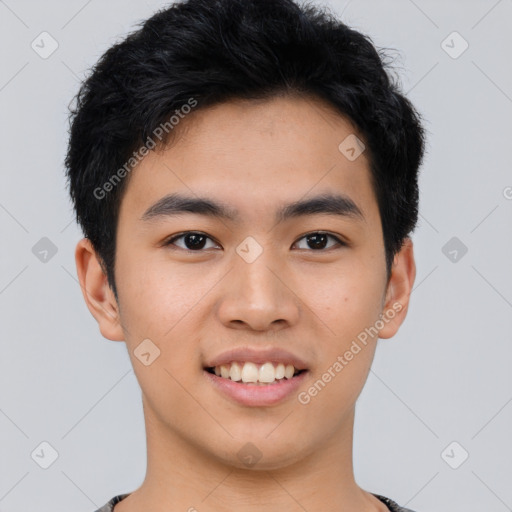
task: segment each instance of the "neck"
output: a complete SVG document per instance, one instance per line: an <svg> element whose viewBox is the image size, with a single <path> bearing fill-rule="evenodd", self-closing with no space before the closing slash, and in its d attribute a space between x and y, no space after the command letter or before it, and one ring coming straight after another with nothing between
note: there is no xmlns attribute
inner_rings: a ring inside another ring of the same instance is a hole
<svg viewBox="0 0 512 512"><path fill-rule="evenodd" d="M320 512L326 510L372 512L388 510L385 506L369 493L361 489L354 480L352 457L354 409L345 419L333 439L326 439L321 446L314 447L309 454L290 454L290 462L286 464L278 463L262 466L257 464L251 468L242 468L231 465L197 447L191 445L156 420L154 415L145 407L148 460L146 476L143 484L115 507L115 512L130 512L144 509L159 512L178 510L193 512L258 512L264 509L269 512L294 511Z"/></svg>

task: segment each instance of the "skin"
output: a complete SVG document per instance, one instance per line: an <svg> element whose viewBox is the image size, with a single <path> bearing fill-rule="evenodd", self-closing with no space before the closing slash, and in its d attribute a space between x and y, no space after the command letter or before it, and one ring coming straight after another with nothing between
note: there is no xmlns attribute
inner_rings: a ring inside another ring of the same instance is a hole
<svg viewBox="0 0 512 512"><path fill-rule="evenodd" d="M337 149L341 141L357 131L348 121L318 99L290 97L255 102L233 101L192 113L181 122L179 135L165 151L151 152L132 173L120 206L115 275L119 302L115 298L88 239L78 242L75 261L84 297L105 338L126 343L143 396L148 453L147 474L142 486L114 507L116 512L187 510L220 511L384 511L388 508L354 481L352 458L354 406L367 378L378 338L392 338L405 318L416 271L412 243L408 238L395 258L390 279L386 279L384 244L377 202L370 181L369 163L365 152L352 162ZM402 307L349 363L306 406L298 402L296 394L271 407L247 407L234 403L215 389L203 374L204 362L232 347L283 347L306 361L310 372L299 391L307 390L349 348L358 335L398 303ZM219 200L240 211L237 223L190 213L142 221L143 213L165 195L176 192ZM363 212L364 220L321 213L275 223L274 212L283 204L333 190L349 196ZM200 231L210 237L200 251L186 251L186 239L175 240L175 246L164 246L165 239L186 231ZM235 250L248 235L256 239L264 251L253 263L247 263ZM147 367L133 354L143 339L149 339L160 349L160 356ZM325 248L314 249L304 235L325 230L349 243L342 247L329 237ZM263 457L249 469L236 455L248 441L257 447Z"/></svg>

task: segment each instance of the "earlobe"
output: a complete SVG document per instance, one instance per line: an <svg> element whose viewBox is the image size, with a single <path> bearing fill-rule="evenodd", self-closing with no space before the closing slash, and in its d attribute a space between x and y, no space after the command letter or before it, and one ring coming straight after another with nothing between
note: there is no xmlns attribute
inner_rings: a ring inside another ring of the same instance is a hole
<svg viewBox="0 0 512 512"><path fill-rule="evenodd" d="M382 313L382 318L384 326L379 332L379 338L390 338L394 336L405 319L416 274L416 269L413 250L413 243L410 238L406 238L401 249L395 256L390 277L387 288L385 302Z"/></svg>
<svg viewBox="0 0 512 512"><path fill-rule="evenodd" d="M75 252L75 258L79 282L87 307L98 323L101 334L106 338L113 341L124 341L124 334L120 323L119 310L117 301L100 264L99 258L89 239L85 238L78 242Z"/></svg>

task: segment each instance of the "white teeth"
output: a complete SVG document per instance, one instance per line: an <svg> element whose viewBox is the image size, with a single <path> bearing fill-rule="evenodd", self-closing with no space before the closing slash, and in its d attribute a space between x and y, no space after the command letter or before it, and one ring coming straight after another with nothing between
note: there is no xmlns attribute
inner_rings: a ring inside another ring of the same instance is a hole
<svg viewBox="0 0 512 512"><path fill-rule="evenodd" d="M259 374L257 366L253 363L248 362L244 364L242 371L242 381L245 383L250 382L254 383L258 381Z"/></svg>
<svg viewBox="0 0 512 512"><path fill-rule="evenodd" d="M230 368L225 365L221 365L220 368L220 373L221 377L225 378L229 378L230 372ZM215 367L216 370L219 367Z"/></svg>
<svg viewBox="0 0 512 512"><path fill-rule="evenodd" d="M294 373L294 369L293 365L287 365L285 368L285 377L288 379L292 378Z"/></svg>
<svg viewBox="0 0 512 512"><path fill-rule="evenodd" d="M241 370L240 366L236 363L232 363L230 369L229 374L229 378L234 381L239 381L242 379L241 374Z"/></svg>
<svg viewBox="0 0 512 512"><path fill-rule="evenodd" d="M237 382L241 381L245 383L251 383L270 384L283 379L291 379L294 375L296 371L295 367L291 364L285 365L282 362L275 365L270 361L260 365L250 362L241 363L233 362L234 363L217 366L213 368L215 375Z"/></svg>
<svg viewBox="0 0 512 512"><path fill-rule="evenodd" d="M264 364L260 367L258 380L260 381L258 382L269 383L274 382L275 378L275 372L276 374L274 367L272 363L269 362Z"/></svg>

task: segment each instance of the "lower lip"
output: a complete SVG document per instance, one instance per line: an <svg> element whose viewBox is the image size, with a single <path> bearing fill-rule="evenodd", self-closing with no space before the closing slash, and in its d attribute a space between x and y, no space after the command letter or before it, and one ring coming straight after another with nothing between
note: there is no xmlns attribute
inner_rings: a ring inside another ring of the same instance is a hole
<svg viewBox="0 0 512 512"><path fill-rule="evenodd" d="M269 406L276 404L284 400L296 392L306 377L308 371L304 371L291 379L282 379L276 383L261 385L256 385L248 383L236 382L229 379L223 378L204 370L205 375L216 388L222 393L241 405L256 407Z"/></svg>

